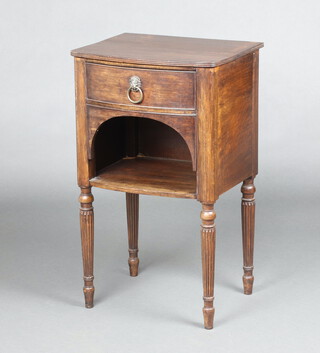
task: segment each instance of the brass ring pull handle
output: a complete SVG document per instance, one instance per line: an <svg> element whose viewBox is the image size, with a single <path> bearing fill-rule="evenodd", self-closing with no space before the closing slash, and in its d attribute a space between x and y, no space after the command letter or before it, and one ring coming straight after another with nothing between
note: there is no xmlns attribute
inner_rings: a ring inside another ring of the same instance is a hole
<svg viewBox="0 0 320 353"><path fill-rule="evenodd" d="M134 104L138 104L141 103L144 97L143 90L142 92L141 85L141 79L137 76L132 76L131 78L130 76L129 82L130 86L127 91L127 97L130 102ZM132 99L130 95L131 91L138 92L140 93L140 95L139 99L135 100Z"/></svg>

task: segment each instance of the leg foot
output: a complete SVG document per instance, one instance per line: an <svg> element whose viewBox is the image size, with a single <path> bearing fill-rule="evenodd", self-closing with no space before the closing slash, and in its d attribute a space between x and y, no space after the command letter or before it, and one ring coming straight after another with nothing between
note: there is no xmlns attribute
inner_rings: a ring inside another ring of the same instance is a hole
<svg viewBox="0 0 320 353"><path fill-rule="evenodd" d="M213 204L202 203L201 220L202 220L201 231L202 264L203 282L203 295L204 305L203 309L204 323L204 327L207 329L212 329L213 325L214 315L215 311L213 303L214 299L214 273L215 251L215 225L214 221L216 216L215 212L213 208Z"/></svg>
<svg viewBox="0 0 320 353"><path fill-rule="evenodd" d="M84 282L84 286L83 290L85 298L85 306L88 308L93 308L93 302L94 291L93 280L94 279L93 272L93 262L94 240L94 219L92 203L93 201L93 195L91 194L91 190L90 186L85 188L81 188L81 193L79 199L80 205L80 224L81 232L82 254L83 260Z"/></svg>
<svg viewBox="0 0 320 353"><path fill-rule="evenodd" d="M249 295L251 295L252 294L254 278L253 273L253 267L244 267L244 271L243 280L244 294Z"/></svg>
<svg viewBox="0 0 320 353"><path fill-rule="evenodd" d="M243 268L244 272L243 279L244 294L248 295L252 294L252 289L254 280L253 271L253 262L254 240L255 216L255 203L254 192L255 194L254 178L249 178L244 181L242 186L241 191L243 195L242 200L242 230L243 252Z"/></svg>
<svg viewBox="0 0 320 353"><path fill-rule="evenodd" d="M93 285L93 276L91 277L84 277L84 280L85 284L83 288L84 295L85 299L85 307L87 308L91 308L93 307L93 303L94 293L95 289Z"/></svg>
<svg viewBox="0 0 320 353"><path fill-rule="evenodd" d="M128 262L129 266L130 276L135 277L138 275L139 259L137 253L138 255L138 250L135 250L129 249L129 257Z"/></svg>
<svg viewBox="0 0 320 353"><path fill-rule="evenodd" d="M139 260L138 255L138 229L139 207L139 194L126 193L127 218L128 232L129 257L128 262L129 266L130 276L134 277L138 275Z"/></svg>
<svg viewBox="0 0 320 353"><path fill-rule="evenodd" d="M213 324L215 309L213 306L213 303L214 297L203 297L204 303L203 311L204 323L204 328L207 329L213 329Z"/></svg>

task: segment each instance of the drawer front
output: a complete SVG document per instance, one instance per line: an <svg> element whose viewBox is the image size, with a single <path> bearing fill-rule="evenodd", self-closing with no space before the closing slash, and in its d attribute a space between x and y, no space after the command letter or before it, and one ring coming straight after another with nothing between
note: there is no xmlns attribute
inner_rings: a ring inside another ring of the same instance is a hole
<svg viewBox="0 0 320 353"><path fill-rule="evenodd" d="M195 109L195 73L192 71L179 71L163 70L141 69L120 67L116 67L90 63L86 63L87 89L87 98L91 100L120 105L135 106L166 109L191 110ZM137 77L141 80L131 81L131 77ZM133 103L130 99L137 102ZM137 89L136 85L140 86Z"/></svg>

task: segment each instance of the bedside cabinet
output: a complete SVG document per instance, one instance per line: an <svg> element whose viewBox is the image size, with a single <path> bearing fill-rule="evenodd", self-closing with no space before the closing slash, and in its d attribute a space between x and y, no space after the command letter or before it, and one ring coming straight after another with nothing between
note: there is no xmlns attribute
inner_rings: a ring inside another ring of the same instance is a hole
<svg viewBox="0 0 320 353"><path fill-rule="evenodd" d="M204 328L213 328L214 306L215 217L214 204L220 195L241 182L242 202L243 276L244 294L251 294L253 282L253 256L255 201L254 179L257 174L258 114L258 67L259 49L263 47L263 43L187 38L125 33L101 42L71 51L75 61L77 141L78 184L81 189L80 200L80 221L84 274L85 305L90 309L93 305L93 259L94 237L93 212L91 187L126 192L130 276L137 276L139 263L138 252L138 230L139 194L194 199L201 203L201 232L204 314Z"/></svg>

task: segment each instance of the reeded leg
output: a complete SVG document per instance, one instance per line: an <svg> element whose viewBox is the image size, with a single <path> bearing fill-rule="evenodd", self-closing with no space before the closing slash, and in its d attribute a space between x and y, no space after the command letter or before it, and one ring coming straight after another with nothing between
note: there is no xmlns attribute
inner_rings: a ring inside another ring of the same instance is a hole
<svg viewBox="0 0 320 353"><path fill-rule="evenodd" d="M254 184L254 178L249 178L244 181L241 190L243 195L242 200L242 229L243 251L243 265L244 273L243 278L244 294L248 295L252 294L252 289L254 280L253 271L253 263L254 241L255 215L255 201L254 194L256 190Z"/></svg>
<svg viewBox="0 0 320 353"><path fill-rule="evenodd" d="M138 274L139 259L138 256L138 229L139 207L139 194L126 193L127 220L128 229L128 233L129 257L128 261L130 272L130 276L137 276Z"/></svg>
<svg viewBox="0 0 320 353"><path fill-rule="evenodd" d="M202 203L201 220L202 220L201 231L201 238L202 262L203 284L203 295L204 305L203 309L204 321L204 327L207 329L213 329L213 324L214 314L215 310L213 305L214 297L214 274L215 252L215 236L216 236L214 219L215 221L216 214L213 207L213 204Z"/></svg>
<svg viewBox="0 0 320 353"><path fill-rule="evenodd" d="M81 231L82 253L83 261L84 281L84 285L83 289L85 298L85 306L88 308L93 308L93 302L94 291L93 280L94 279L93 272L93 262L94 240L94 219L92 203L94 199L91 193L91 186L86 188L81 188L81 193L79 198L80 206L80 227Z"/></svg>

